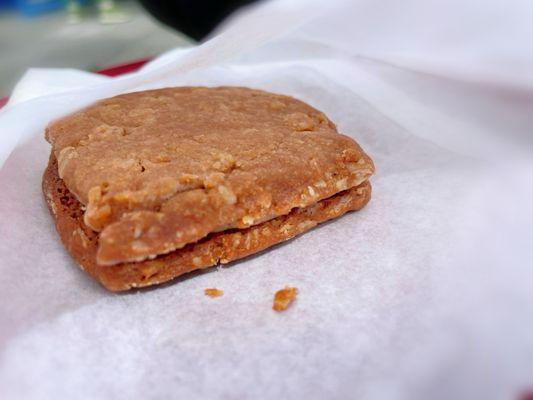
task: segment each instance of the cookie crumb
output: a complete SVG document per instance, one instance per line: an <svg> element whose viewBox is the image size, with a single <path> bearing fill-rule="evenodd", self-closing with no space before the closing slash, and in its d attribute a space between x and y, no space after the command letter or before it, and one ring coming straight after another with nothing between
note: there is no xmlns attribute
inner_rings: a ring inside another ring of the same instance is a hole
<svg viewBox="0 0 533 400"><path fill-rule="evenodd" d="M275 294L273 304L273 310L280 312L286 310L295 299L298 293L298 289L294 287L288 287L278 290Z"/></svg>
<svg viewBox="0 0 533 400"><path fill-rule="evenodd" d="M207 288L203 290L205 295L210 297L213 298L222 296L224 292L221 290L214 288Z"/></svg>

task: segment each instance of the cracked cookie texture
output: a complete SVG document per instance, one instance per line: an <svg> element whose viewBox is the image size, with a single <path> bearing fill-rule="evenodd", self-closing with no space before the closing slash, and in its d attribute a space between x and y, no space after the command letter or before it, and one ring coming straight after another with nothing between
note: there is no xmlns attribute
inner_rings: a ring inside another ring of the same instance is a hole
<svg viewBox="0 0 533 400"><path fill-rule="evenodd" d="M157 283L191 270L242 257L303 232L322 221L361 207L368 201L370 194L368 179L374 170L373 163L354 140L338 133L336 127L323 113L291 97L241 87L179 87L125 94L101 101L49 125L45 134L52 147L51 159L43 180L43 188L60 234L68 219L73 238L79 236L79 245L88 245L79 264L91 264L90 270L98 270L97 278L112 290ZM155 266L180 253L180 269L166 275ZM284 218L296 218L300 228L273 228ZM118 271L135 270L135 278L106 279ZM244 247L235 255L225 256L230 236L234 250L243 239ZM150 281L149 274L138 272L143 268L158 270ZM288 230L279 236L266 233L277 229ZM69 197L70 206L66 208L60 199ZM207 246L211 249L205 254L197 250ZM183 261L185 254L195 254L187 262ZM316 219L317 206L324 215Z"/></svg>

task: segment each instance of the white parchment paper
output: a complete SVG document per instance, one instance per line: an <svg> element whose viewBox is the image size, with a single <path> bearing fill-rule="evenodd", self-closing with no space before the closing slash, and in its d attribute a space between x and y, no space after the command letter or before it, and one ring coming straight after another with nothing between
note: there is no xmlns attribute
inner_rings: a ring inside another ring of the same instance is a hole
<svg viewBox="0 0 533 400"><path fill-rule="evenodd" d="M533 150L532 143L533 25L527 21L533 9L529 2L396 1L329 1L327 5L288 0L265 3L231 18L212 39L201 46L169 52L133 75L112 79L72 70L30 70L18 85L7 108L0 113L0 209L0 398L5 399L429 399L513 399L533 385ZM373 199L366 208L324 225L285 244L231 265L189 275L161 287L122 294L108 293L76 267L60 243L42 197L40 183L50 149L42 137L45 123L98 99L122 92L175 85L243 85L295 96L326 112L342 132L355 138L376 162ZM289 284L301 291L293 307L281 315L270 310L273 292ZM209 300L202 292L207 286L224 289L224 297Z"/></svg>

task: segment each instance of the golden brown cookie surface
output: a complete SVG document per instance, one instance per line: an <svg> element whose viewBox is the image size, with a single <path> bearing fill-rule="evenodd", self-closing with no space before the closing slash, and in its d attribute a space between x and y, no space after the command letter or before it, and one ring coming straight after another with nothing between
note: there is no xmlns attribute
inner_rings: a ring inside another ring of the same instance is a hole
<svg viewBox="0 0 533 400"><path fill-rule="evenodd" d="M288 213L295 207L309 207L340 192L362 184L373 172L373 163L353 140L338 133L333 123L320 112L295 99L251 89L250 88L173 88L127 94L105 100L52 124L47 130L47 138L53 145L53 152L59 161L58 172L68 189L81 202L76 211L81 214L85 222L81 230L92 228L100 233L91 261L103 265L129 265L194 244L210 234L219 237L215 232L236 228L242 229Z"/></svg>

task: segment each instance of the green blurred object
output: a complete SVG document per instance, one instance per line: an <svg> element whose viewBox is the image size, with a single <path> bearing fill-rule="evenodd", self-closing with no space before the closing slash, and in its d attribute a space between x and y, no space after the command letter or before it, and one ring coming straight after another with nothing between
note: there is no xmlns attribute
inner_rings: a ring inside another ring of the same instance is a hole
<svg viewBox="0 0 533 400"><path fill-rule="evenodd" d="M113 0L97 0L97 6L99 13L98 18L100 23L105 24L110 24L121 23L129 21L130 19L129 15Z"/></svg>
<svg viewBox="0 0 533 400"><path fill-rule="evenodd" d="M96 8L98 12L98 21L102 24L114 24L127 22L131 19L129 14L114 0L95 0ZM66 0L67 20L68 24L80 24L84 17L84 13L92 3L85 0Z"/></svg>
<svg viewBox="0 0 533 400"><path fill-rule="evenodd" d="M76 24L81 23L82 19L82 8L80 3L76 0L67 0L66 4L67 18L67 22L70 24Z"/></svg>

